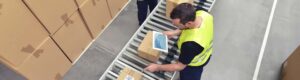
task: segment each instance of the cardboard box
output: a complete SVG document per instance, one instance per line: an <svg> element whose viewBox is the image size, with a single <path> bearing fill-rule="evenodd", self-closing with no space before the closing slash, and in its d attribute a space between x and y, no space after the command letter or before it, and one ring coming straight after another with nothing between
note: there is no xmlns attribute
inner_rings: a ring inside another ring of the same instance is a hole
<svg viewBox="0 0 300 80"><path fill-rule="evenodd" d="M87 1L90 1L88 0L75 0L78 6L78 7L82 7ZM94 0L94 1L95 1L96 0Z"/></svg>
<svg viewBox="0 0 300 80"><path fill-rule="evenodd" d="M300 78L299 73L300 75L300 61L299 63L300 59L300 46L298 46L298 47L288 58L284 63L283 66L282 76L282 80L299 80Z"/></svg>
<svg viewBox="0 0 300 80"><path fill-rule="evenodd" d="M117 80L142 80L142 74L135 71L126 67L120 72L119 78L118 76Z"/></svg>
<svg viewBox="0 0 300 80"><path fill-rule="evenodd" d="M32 54L20 67L18 67L17 71L29 80L62 80L63 75L66 73L71 66L71 64L69 61L62 52L53 41L51 38L49 38L44 41L44 42L38 49L33 52L33 56Z"/></svg>
<svg viewBox="0 0 300 80"><path fill-rule="evenodd" d="M52 36L55 41L59 46L66 54L70 59L73 62L77 59L84 50L92 40L92 36L89 33L87 28L83 22L83 21L78 12L74 13L63 26L62 28L61 28Z"/></svg>
<svg viewBox="0 0 300 80"><path fill-rule="evenodd" d="M98 36L99 34L105 27L111 19L111 18L108 8L106 0L89 0L79 9L82 14L83 17L88 26L88 28L91 32L94 38Z"/></svg>
<svg viewBox="0 0 300 80"><path fill-rule="evenodd" d="M0 37L1 35L0 44L0 61L7 65L8 67L13 68L18 66L22 64L24 61L26 59L31 55L33 51L35 51L38 47L48 36L48 34L44 27L38 21L26 6L21 0L1 0L0 5L0 23L1 21L0 28Z"/></svg>
<svg viewBox="0 0 300 80"><path fill-rule="evenodd" d="M182 3L193 3L194 0L166 0L166 15L169 19L170 17L171 11L178 5Z"/></svg>
<svg viewBox="0 0 300 80"><path fill-rule="evenodd" d="M142 42L138 48L138 55L141 57L153 62L157 62L159 59L160 52L157 50L153 49L152 39L153 35L153 31L149 31L148 33L147 31L147 34L144 38Z"/></svg>
<svg viewBox="0 0 300 80"><path fill-rule="evenodd" d="M24 0L24 1L38 18L50 33L50 34L54 34L65 22L78 8L76 5L74 0Z"/></svg>
<svg viewBox="0 0 300 80"><path fill-rule="evenodd" d="M109 7L109 11L110 9L111 15L112 17L116 16L116 14L120 12L120 11L125 5L128 1L129 0L107 0L108 5Z"/></svg>

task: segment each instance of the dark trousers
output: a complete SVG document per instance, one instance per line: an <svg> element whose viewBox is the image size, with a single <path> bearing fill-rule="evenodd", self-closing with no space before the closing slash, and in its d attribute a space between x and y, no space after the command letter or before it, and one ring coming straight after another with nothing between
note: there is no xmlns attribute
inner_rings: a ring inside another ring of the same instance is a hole
<svg viewBox="0 0 300 80"><path fill-rule="evenodd" d="M196 6L196 10L201 10L208 11L203 8L204 2L206 2L206 0L198 0L201 2L197 5L199 6Z"/></svg>
<svg viewBox="0 0 300 80"><path fill-rule="evenodd" d="M157 0L137 0L138 15L139 26L140 25L145 21L146 17L147 19L148 8L149 6L150 12L154 9L157 4Z"/></svg>
<svg viewBox="0 0 300 80"><path fill-rule="evenodd" d="M196 67L186 66L186 68L181 71L180 72L180 80L201 80L201 76L203 71L204 66L205 66L209 63L211 56L210 56L207 62L201 66Z"/></svg>
<svg viewBox="0 0 300 80"><path fill-rule="evenodd" d="M201 2L206 2L206 0L198 0Z"/></svg>

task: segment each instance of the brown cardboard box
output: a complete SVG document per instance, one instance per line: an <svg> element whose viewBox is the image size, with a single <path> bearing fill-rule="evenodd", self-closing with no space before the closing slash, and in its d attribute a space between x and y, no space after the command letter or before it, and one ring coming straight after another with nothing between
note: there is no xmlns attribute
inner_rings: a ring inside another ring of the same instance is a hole
<svg viewBox="0 0 300 80"><path fill-rule="evenodd" d="M282 77L283 75L282 80L300 80L300 75L299 77L300 71L300 61L299 63L300 59L300 46L298 46L298 47L288 58L284 63L283 66Z"/></svg>
<svg viewBox="0 0 300 80"><path fill-rule="evenodd" d="M78 12L75 12L62 27L52 36L55 41L66 54L72 61L73 62L78 58L83 51L92 40L92 38L88 31L87 27L84 24L81 17L80 16Z"/></svg>
<svg viewBox="0 0 300 80"><path fill-rule="evenodd" d="M1 35L0 44L0 61L4 63L8 66L12 68L19 66L20 64L24 62L24 60L28 58L35 49L48 37L48 33L45 29L32 14L30 11L21 0L1 0L0 3L0 23L1 21L0 28L0 37Z"/></svg>
<svg viewBox="0 0 300 80"><path fill-rule="evenodd" d="M79 7L81 7L88 1L90 0L75 0ZM97 0L93 0L95 1Z"/></svg>
<svg viewBox="0 0 300 80"><path fill-rule="evenodd" d="M192 0L165 0L167 1L166 4L166 15L169 19L171 11L178 5L182 3L191 3L194 1Z"/></svg>
<svg viewBox="0 0 300 80"><path fill-rule="evenodd" d="M159 54L160 55L158 50L153 49L152 44L153 31L149 31L148 33L147 31L147 34L144 38L142 42L138 48L138 55L141 57L153 62L157 62L159 58Z"/></svg>
<svg viewBox="0 0 300 80"><path fill-rule="evenodd" d="M24 0L24 1L38 18L50 33L51 34L55 33L64 23L78 8L76 5L74 0Z"/></svg>
<svg viewBox="0 0 300 80"><path fill-rule="evenodd" d="M71 64L69 61L57 46L53 41L53 40L49 38L45 40L45 41L38 49L33 52L33 56L32 54L20 67L18 67L17 71L29 80L61 80L63 75L66 73L71 66Z"/></svg>
<svg viewBox="0 0 300 80"><path fill-rule="evenodd" d="M91 32L94 38L98 36L99 34L105 27L111 19L111 18L108 8L106 0L89 0L79 9L82 14L84 18L84 19L88 26L88 28Z"/></svg>
<svg viewBox="0 0 300 80"><path fill-rule="evenodd" d="M118 13L120 12L120 11L125 5L128 1L129 0L107 0L108 5L111 13L112 18L113 17Z"/></svg>
<svg viewBox="0 0 300 80"><path fill-rule="evenodd" d="M130 69L126 67L120 72L120 76L116 79L119 80L142 80L142 74Z"/></svg>

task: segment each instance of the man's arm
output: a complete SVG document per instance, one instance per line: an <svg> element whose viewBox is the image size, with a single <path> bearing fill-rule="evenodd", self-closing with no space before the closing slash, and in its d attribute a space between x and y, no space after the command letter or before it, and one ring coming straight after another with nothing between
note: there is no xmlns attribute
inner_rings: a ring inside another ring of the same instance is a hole
<svg viewBox="0 0 300 80"><path fill-rule="evenodd" d="M167 31L162 32L169 37L167 38L171 38L180 34L181 32L181 30L179 29L175 29L177 30Z"/></svg>
<svg viewBox="0 0 300 80"><path fill-rule="evenodd" d="M204 50L204 48L200 45L193 41L187 41L189 42L184 42L182 45L182 49L181 47L180 52L182 52L179 56L178 62L174 64L162 64L164 65L157 64L153 64L147 65L149 66L144 69L151 72L160 71L180 71L184 69L187 65L188 64L192 61L193 58Z"/></svg>
<svg viewBox="0 0 300 80"><path fill-rule="evenodd" d="M150 72L163 71L169 71L167 72L175 71L179 71L183 70L186 66L187 65L180 63L182 62L176 62L178 63L170 64L162 64L164 65L156 64L150 64L147 68L146 66L145 70Z"/></svg>

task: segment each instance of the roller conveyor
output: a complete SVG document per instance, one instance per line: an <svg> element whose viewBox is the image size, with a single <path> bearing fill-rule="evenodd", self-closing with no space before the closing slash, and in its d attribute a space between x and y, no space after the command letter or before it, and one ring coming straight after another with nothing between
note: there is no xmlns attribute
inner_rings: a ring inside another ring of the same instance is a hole
<svg viewBox="0 0 300 80"><path fill-rule="evenodd" d="M137 72L141 73L143 76L142 80L171 80L175 76L175 72L158 72L150 73L152 72L143 71L144 68L151 62L138 56L137 50L143 39L148 31L156 31L160 32L165 31L178 29L171 23L170 19L165 16L166 0L160 0L157 6L156 7L150 14L144 22L131 38L118 55L103 74L100 78L99 80L116 80L119 75L121 70L126 67L130 68ZM179 57L179 53L178 49L175 45L176 41L178 38L178 36L168 41L169 47L169 53L163 53L163 51L160 55L159 62L158 60L157 64L164 64L175 63L175 62ZM211 11L212 6L215 2L215 0L208 0L205 2L200 2L197 0L195 0L193 5L195 6L199 6L206 10L207 11Z"/></svg>

